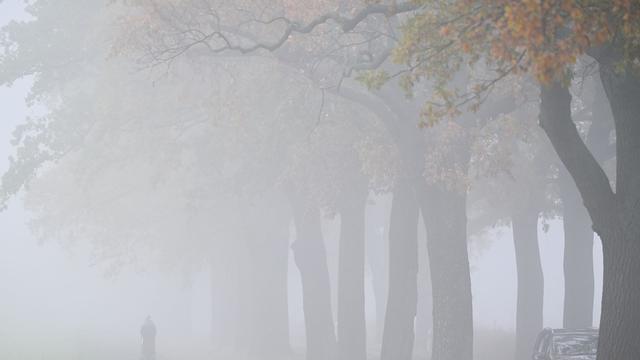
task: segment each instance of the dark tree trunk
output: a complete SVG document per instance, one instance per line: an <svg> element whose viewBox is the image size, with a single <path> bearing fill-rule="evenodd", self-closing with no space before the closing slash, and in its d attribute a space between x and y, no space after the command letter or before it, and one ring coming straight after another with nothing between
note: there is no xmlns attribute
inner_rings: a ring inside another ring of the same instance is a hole
<svg viewBox="0 0 640 360"><path fill-rule="evenodd" d="M418 205L415 199L415 193L407 180L401 180L396 186L393 193L389 234L389 289L381 355L381 360L411 360L414 342L414 323L416 314L418 258L417 246Z"/></svg>
<svg viewBox="0 0 640 360"><path fill-rule="evenodd" d="M598 359L615 360L640 359L640 268L640 79L632 68L621 72L612 65L600 65L600 74L603 85L610 103L616 128L616 155L617 153L615 209L606 209L615 214L615 221L611 221L611 216L602 218L592 215L595 229L603 241L604 265L602 311Z"/></svg>
<svg viewBox="0 0 640 360"><path fill-rule="evenodd" d="M593 258L593 252L594 236L591 219L576 185L568 171L563 166L559 182L562 201L565 244L564 253L564 271L565 281L564 316L563 323L565 328L587 328L593 326L594 281ZM586 140L586 144L596 160L601 166L615 155L615 146L610 145L610 137L613 126L613 120L606 94L599 77L593 77L594 88L591 112L591 122Z"/></svg>
<svg viewBox="0 0 640 360"><path fill-rule="evenodd" d="M555 149L575 181L594 224L594 229L603 242L604 264L602 311L600 323L599 360L634 360L640 358L640 342L637 337L640 332L640 252L640 162L640 80L630 71L614 71L614 65L600 61L601 78L610 102L616 128L616 150L617 158L616 194L612 190L606 175L580 138L571 119L571 96L567 89L557 84L542 88L541 122Z"/></svg>
<svg viewBox="0 0 640 360"><path fill-rule="evenodd" d="M543 329L543 308L544 282L539 250L537 229L538 221L538 211L534 209L525 209L515 212L512 216L512 224L517 270L517 299L515 360L528 360L531 355L537 335Z"/></svg>
<svg viewBox="0 0 640 360"><path fill-rule="evenodd" d="M349 198L341 208L341 213L338 276L338 317L337 331L339 359L346 360L366 360L366 328L364 288L365 248L365 218L366 192L364 191Z"/></svg>
<svg viewBox="0 0 640 360"><path fill-rule="evenodd" d="M432 360L471 360L473 355L473 327L471 286L467 242L466 192L462 192L440 188L431 188L427 197L428 201L421 201L421 208L424 221L427 227L428 248L433 298L433 333Z"/></svg>
<svg viewBox="0 0 640 360"><path fill-rule="evenodd" d="M640 193L640 77L637 73L635 68L621 72L615 65L608 66L600 65L600 77L613 113L616 132L616 176L615 197L621 206L620 210L628 214L639 211Z"/></svg>
<svg viewBox="0 0 640 360"><path fill-rule="evenodd" d="M593 248L594 235L590 216L583 204L582 199L575 184L568 174L563 171L560 181L560 187L563 206L564 248L564 302L563 327L568 328L579 329L593 327L593 321L594 283Z"/></svg>
<svg viewBox="0 0 640 360"><path fill-rule="evenodd" d="M602 316L600 322L600 334L598 354L598 360L631 360L640 359L640 292L640 249L638 225L636 220L636 224L623 224L603 241L603 260L604 264L602 310ZM631 229L635 228L635 231L623 230L624 225ZM636 219L640 219L640 214L636 213Z"/></svg>
<svg viewBox="0 0 640 360"><path fill-rule="evenodd" d="M295 262L301 274L303 293L303 308L305 320L307 360L333 360L336 346L333 317L331 306L331 293L325 246L322 235L319 209L309 206L297 196L290 196L293 209L296 232L296 239L292 246Z"/></svg>

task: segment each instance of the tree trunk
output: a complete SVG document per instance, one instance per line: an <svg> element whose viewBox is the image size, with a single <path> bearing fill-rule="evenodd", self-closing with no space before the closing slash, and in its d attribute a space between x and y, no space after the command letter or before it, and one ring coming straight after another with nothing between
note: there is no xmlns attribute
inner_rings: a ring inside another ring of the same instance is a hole
<svg viewBox="0 0 640 360"><path fill-rule="evenodd" d="M560 186L563 208L564 242L564 302L563 327L568 328L579 329L593 327L594 280L593 255L593 247L594 235L590 216L582 203L582 199L573 181L565 171L563 171Z"/></svg>
<svg viewBox="0 0 640 360"><path fill-rule="evenodd" d="M591 219L576 185L564 166L561 170L559 182L563 208L564 238L565 243L564 254L564 273L565 281L564 316L563 323L565 328L587 328L593 326L594 281L593 262L593 252L594 236ZM586 140L586 144L596 160L602 166L615 155L615 146L610 145L610 138L613 127L613 120L609 104L603 87L599 77L593 77L594 88L591 112L591 121Z"/></svg>
<svg viewBox="0 0 640 360"><path fill-rule="evenodd" d="M338 318L337 331L339 358L343 360L366 360L366 330L364 284L365 250L365 218L366 192L352 196L347 201L341 208L341 213L338 274Z"/></svg>
<svg viewBox="0 0 640 360"><path fill-rule="evenodd" d="M638 339L640 332L640 233L637 222L640 215L636 212L636 224L627 223L622 224L603 240L603 261L604 265L603 284L602 313L600 324L600 334L598 354L598 360L633 360L640 359L640 343ZM628 230L624 231L625 226Z"/></svg>
<svg viewBox="0 0 640 360"><path fill-rule="evenodd" d="M532 353L537 335L543 329L543 307L544 283L538 243L538 234L537 230L538 220L538 211L533 209L524 209L514 213L512 217L512 224L517 270L517 296L515 360L528 360Z"/></svg>
<svg viewBox="0 0 640 360"><path fill-rule="evenodd" d="M410 360L412 356L414 339L414 323L416 314L417 294L417 279L418 265L417 242L418 207L411 184L402 179L396 186L393 193L389 234L389 290L381 354L381 360Z"/></svg>
<svg viewBox="0 0 640 360"><path fill-rule="evenodd" d="M621 210L628 214L636 212L640 201L640 77L635 68L620 72L615 65L600 66L600 77L609 101L614 119L616 131L616 184L615 188L616 198L621 206Z"/></svg>
<svg viewBox="0 0 640 360"><path fill-rule="evenodd" d="M448 189L431 187L425 201L421 201L421 208L424 221L427 227L428 248L433 299L433 333L432 360L471 360L473 355L473 327L471 286L467 242L466 192L460 192Z"/></svg>
<svg viewBox="0 0 640 360"><path fill-rule="evenodd" d="M319 210L315 207L309 206L297 196L290 196L293 209L296 232L296 239L292 246L295 262L301 274L303 293L303 308L305 321L307 360L333 360L335 352L335 336L333 318L331 306L331 293L325 246L322 235Z"/></svg>
<svg viewBox="0 0 640 360"><path fill-rule="evenodd" d="M419 100L409 101L389 86L385 86L378 94L378 98L371 98L367 95L343 89L339 93L349 99L365 106L379 116L400 151L402 162L401 167L408 175L418 198L424 221L427 227L428 246L432 281L433 305L433 333L432 360L471 360L473 351L473 326L470 275L467 246L466 213L466 193L458 193L444 189L433 189L425 183L423 175L425 164L425 140L423 134L415 130L419 115ZM465 169L469 166L469 143L462 145L460 151L455 151L455 157L462 156L467 158L455 163Z"/></svg>
<svg viewBox="0 0 640 360"><path fill-rule="evenodd" d="M603 246L603 263L604 269L602 306L598 360L634 360L640 358L640 343L637 338L640 333L640 251L640 160L640 98L640 80L631 70L616 71L614 64L606 64L599 60L601 78L611 105L616 129L616 194L612 189L605 173L581 140L571 119L571 96L567 89L558 84L542 87L541 122L556 151L574 179L594 224L594 231L600 236Z"/></svg>
<svg viewBox="0 0 640 360"><path fill-rule="evenodd" d="M601 63L600 74L603 85L610 103L616 128L616 207L607 210L615 215L615 221L592 215L594 226L603 241L603 262L604 268L602 310L598 359L614 360L623 360L640 359L640 288L640 95L640 79L632 68L622 72L615 68L615 64L607 65Z"/></svg>

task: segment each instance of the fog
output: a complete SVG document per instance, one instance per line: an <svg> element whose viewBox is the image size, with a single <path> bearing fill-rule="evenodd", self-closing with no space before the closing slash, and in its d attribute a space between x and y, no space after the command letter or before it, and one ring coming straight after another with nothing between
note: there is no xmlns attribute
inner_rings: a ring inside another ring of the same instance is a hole
<svg viewBox="0 0 640 360"><path fill-rule="evenodd" d="M5 209L0 213L0 360L42 359L310 359L432 359L437 360L530 359L536 334L544 329L600 327L603 272L602 242L587 220L581 254L592 252L593 314L578 316L580 326L567 325L567 310L579 306L565 303L565 274L577 255L566 256L565 229L570 210L562 183L569 174L538 123L539 93L532 78L507 80L474 112L463 111L454 118L424 126L423 106L437 90L431 82L416 77L412 97L405 97L405 86L391 75L377 86L378 74L356 75L351 57L361 58L359 35L367 38L369 52L382 51L379 37L328 25L315 32L292 35L295 46L234 53L234 38L181 49L181 42L210 30L204 4L220 6L223 22L242 23L245 12L210 1L59 1L16 1L0 1L3 55L0 59L0 166ZM599 77L592 71L572 83L572 112L585 143L596 121ZM516 262L517 248L515 220L532 207L534 224L528 230L535 242L543 281L535 281L535 257ZM293 7L284 16L299 17L304 24L333 7L322 2L265 1L263 5ZM410 16L401 12L395 22L372 18L359 29L400 34L399 24ZM149 315L156 327L154 354L148 354L140 330ZM252 36L281 31L263 20L254 27L241 28ZM543 288L519 296L518 272ZM344 0L338 9L351 17L364 5ZM600 163L614 183L615 155ZM464 297L464 265L467 258L471 297ZM451 82L458 85L473 70L464 68ZM605 142L615 144L615 130L607 129ZM585 213L575 181L568 183ZM543 300L542 307L526 301L533 294ZM465 319L464 305L471 301L470 319ZM502 98L518 104L503 110ZM591 69L581 59L575 70ZM202 28L182 32L187 23ZM237 4L253 10L256 2ZM218 46L233 48L226 51L210 51ZM410 124L393 131L398 121ZM460 238L467 249L456 248Z"/></svg>

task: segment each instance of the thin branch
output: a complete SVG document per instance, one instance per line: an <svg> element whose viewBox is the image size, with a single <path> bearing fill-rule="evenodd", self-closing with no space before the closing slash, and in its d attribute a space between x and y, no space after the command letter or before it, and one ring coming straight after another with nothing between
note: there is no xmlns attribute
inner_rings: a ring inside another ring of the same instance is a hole
<svg viewBox="0 0 640 360"><path fill-rule="evenodd" d="M363 8L352 17L346 17L335 11L329 12L322 15L305 25L292 21L282 15L266 21L255 19L251 21L267 25L284 23L285 27L277 40L270 42L255 41L253 45L243 45L235 43L230 39L228 34L218 29L208 33L200 33L198 38L188 43L178 47L167 47L162 52L171 54L163 60L169 61L183 54L193 47L199 45L205 45L214 53L219 53L227 51L236 51L243 54L251 53L260 50L265 50L272 52L282 47L293 34L307 34L313 32L317 27L330 22L338 24L343 32L350 32L371 15L384 15L388 17L417 10L421 7L411 0L403 3L394 5L372 4ZM223 44L218 47L213 47L209 42L214 39L220 40ZM162 61L162 54L153 60Z"/></svg>
<svg viewBox="0 0 640 360"><path fill-rule="evenodd" d="M327 89L321 88L321 102L316 121L315 125L313 127L307 136L308 141L318 127L322 119L322 115L324 114L325 98L325 90Z"/></svg>

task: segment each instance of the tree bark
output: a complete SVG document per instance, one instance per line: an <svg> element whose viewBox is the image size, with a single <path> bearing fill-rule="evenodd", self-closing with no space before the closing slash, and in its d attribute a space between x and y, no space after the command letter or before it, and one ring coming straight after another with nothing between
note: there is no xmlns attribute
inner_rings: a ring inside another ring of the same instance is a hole
<svg viewBox="0 0 640 360"><path fill-rule="evenodd" d="M523 209L512 214L512 226L517 268L517 299L515 360L528 360L531 355L537 335L543 329L543 312L544 282L539 250L537 229L538 221L538 211L534 209Z"/></svg>
<svg viewBox="0 0 640 360"><path fill-rule="evenodd" d="M598 354L597 360L631 360L640 359L640 343L638 339L640 332L640 250L638 224L633 225L627 224L630 228L636 227L634 231L617 229L603 241L603 261L604 265L603 284L602 313L600 324L600 334Z"/></svg>
<svg viewBox="0 0 640 360"><path fill-rule="evenodd" d="M593 327L594 280L593 249L594 235L590 216L582 203L582 199L573 181L565 171L562 171L560 182L560 188L563 206L564 250L564 301L563 324L564 328L580 329Z"/></svg>
<svg viewBox="0 0 640 360"><path fill-rule="evenodd" d="M427 197L428 201L421 201L421 207L423 219L427 227L428 248L433 298L433 333L432 360L471 360L473 356L473 325L471 285L467 241L466 192L460 192L439 187L431 187Z"/></svg>
<svg viewBox="0 0 640 360"><path fill-rule="evenodd" d="M365 218L366 196L366 185L361 193L354 193L341 207L341 212L338 275L338 316L337 332L339 359L346 360L366 360L366 330L364 284L365 250Z"/></svg>
<svg viewBox="0 0 640 360"><path fill-rule="evenodd" d="M610 210L615 216L615 222L609 217L605 218L595 217L590 209L596 230L603 241L604 265L602 311L598 359L613 360L640 359L640 343L638 339L640 332L640 169L640 78L632 68L622 72L615 68L615 64L604 64L600 63L600 75L604 88L610 103L616 129L616 208Z"/></svg>
<svg viewBox="0 0 640 360"><path fill-rule="evenodd" d="M633 212L637 210L640 197L640 78L635 69L627 69L621 72L615 65L604 65L600 64L600 77L611 107L616 131L616 198L624 212Z"/></svg>
<svg viewBox="0 0 640 360"><path fill-rule="evenodd" d="M417 297L417 282L418 264L417 241L418 207L411 184L405 180L400 180L393 191L393 195L389 234L389 289L381 355L381 360L411 360L414 346L414 324L416 315Z"/></svg>
<svg viewBox="0 0 640 360"><path fill-rule="evenodd" d="M290 196L293 209L296 232L296 239L292 246L295 262L301 274L303 293L303 308L305 321L307 360L334 360L336 342L331 303L331 293L325 246L322 235L319 211L317 207L310 206L296 194Z"/></svg>

